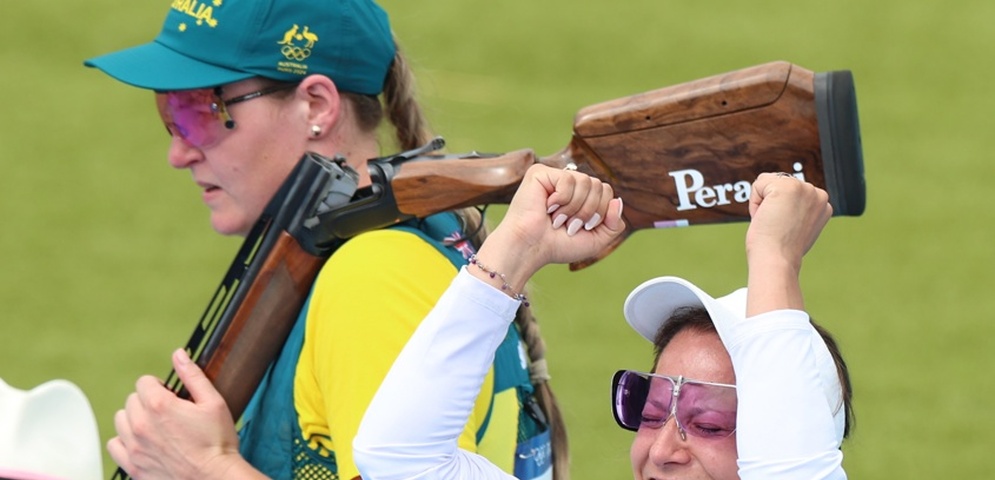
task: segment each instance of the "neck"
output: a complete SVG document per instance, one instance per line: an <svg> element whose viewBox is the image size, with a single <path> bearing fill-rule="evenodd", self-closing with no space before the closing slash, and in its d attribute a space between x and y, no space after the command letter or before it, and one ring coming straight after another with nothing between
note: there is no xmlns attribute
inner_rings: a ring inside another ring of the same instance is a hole
<svg viewBox="0 0 995 480"><path fill-rule="evenodd" d="M359 133L354 131L348 132L337 131L326 141L312 147L321 154L331 157L338 155L344 157L348 165L359 173L359 187L369 186L371 182L367 166L369 160L380 156L380 150L376 135L372 133L368 134Z"/></svg>
<svg viewBox="0 0 995 480"><path fill-rule="evenodd" d="M350 148L345 148L344 144L336 153L346 158L346 163L359 173L359 187L365 187L371 184L371 181L367 165L369 160L377 157L380 155L378 142L366 142L362 145L355 145Z"/></svg>

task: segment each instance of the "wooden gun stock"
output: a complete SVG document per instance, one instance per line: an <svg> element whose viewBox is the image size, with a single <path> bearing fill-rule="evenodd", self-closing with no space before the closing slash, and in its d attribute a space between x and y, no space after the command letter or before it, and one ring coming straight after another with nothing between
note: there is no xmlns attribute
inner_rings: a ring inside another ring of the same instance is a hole
<svg viewBox="0 0 995 480"><path fill-rule="evenodd" d="M418 217L423 217L442 211L477 205L510 203L527 169L537 161L535 153L527 148L499 156L470 159L413 161L403 164L391 182L398 209L402 213Z"/></svg>
<svg viewBox="0 0 995 480"><path fill-rule="evenodd" d="M559 168L574 164L578 170L608 182L625 202L626 231L614 244L594 258L570 265L575 270L591 264L610 253L635 230L748 220L749 187L758 174L765 172L788 172L828 191L835 215L861 216L865 203L863 163L853 78L849 71L816 73L786 62L774 62L586 107L576 114L571 142L560 152L538 159L540 163ZM447 209L475 204L509 202L533 152L525 150L486 160L443 160L425 165L414 162L403 165L398 177L412 177L394 185L399 211L421 216L441 206ZM477 184L486 191L464 192ZM481 162L479 171L471 165Z"/></svg>

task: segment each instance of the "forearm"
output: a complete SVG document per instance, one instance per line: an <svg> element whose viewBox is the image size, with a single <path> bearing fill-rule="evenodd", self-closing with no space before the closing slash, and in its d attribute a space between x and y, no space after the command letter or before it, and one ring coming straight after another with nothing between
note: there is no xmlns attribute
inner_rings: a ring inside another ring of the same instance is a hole
<svg viewBox="0 0 995 480"><path fill-rule="evenodd" d="M779 309L791 309L804 310L804 305L799 280L803 258L812 246L832 214L832 208L828 202L828 195L825 191L787 175L765 173L758 176L751 189L750 203L751 223L746 236L746 252L749 272L747 317Z"/></svg>
<svg viewBox="0 0 995 480"><path fill-rule="evenodd" d="M783 256L766 252L748 252L748 272L747 309L746 316L750 317L764 313L782 309L804 310L803 296L800 284L800 259L794 262Z"/></svg>
<svg viewBox="0 0 995 480"><path fill-rule="evenodd" d="M353 445L353 454L363 476L368 478L389 479L428 475L432 478L465 478L471 471L477 479L484 474L506 479L505 474L479 457L457 449L457 439L467 420L486 374L519 304L501 292L478 281L463 270L416 331L395 362L365 414L362 425Z"/></svg>

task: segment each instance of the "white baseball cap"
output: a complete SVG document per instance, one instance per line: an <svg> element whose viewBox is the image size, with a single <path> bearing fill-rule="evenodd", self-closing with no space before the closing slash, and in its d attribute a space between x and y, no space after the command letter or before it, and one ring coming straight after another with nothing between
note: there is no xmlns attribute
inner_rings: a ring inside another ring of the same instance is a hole
<svg viewBox="0 0 995 480"><path fill-rule="evenodd" d="M99 433L95 417L90 404L82 390L71 382L59 379L46 382L28 391L13 388L0 378L0 478L20 480L103 480L102 456Z"/></svg>
<svg viewBox="0 0 995 480"><path fill-rule="evenodd" d="M687 280L671 276L652 278L638 286L628 295L623 308L625 318L632 328L649 341L653 342L659 330L678 308L687 307L702 307L707 311L718 333L724 344L730 336L732 327L746 318L747 288L740 288L723 297L715 298ZM817 345L823 346L816 353L816 361L822 383L825 387L824 393L829 404L834 406L834 420L838 442L842 442L844 435L846 414L842 399L842 391L836 363L821 337L813 328L813 333L818 339Z"/></svg>

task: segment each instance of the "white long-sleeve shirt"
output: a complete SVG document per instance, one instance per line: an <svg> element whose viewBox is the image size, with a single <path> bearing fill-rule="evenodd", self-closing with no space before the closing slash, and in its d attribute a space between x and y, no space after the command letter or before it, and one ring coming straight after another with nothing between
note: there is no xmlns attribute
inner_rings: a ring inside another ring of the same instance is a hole
<svg viewBox="0 0 995 480"><path fill-rule="evenodd" d="M457 448L457 440L497 349L520 303L470 274L463 269L402 351L368 409L353 444L355 460L365 480L424 479L514 479L479 455ZM738 402L737 439L741 479L843 479L842 454L837 445L832 409L827 405L814 360L819 344L814 344L812 335L818 338L804 311L773 311L727 328L725 338L736 373Z"/></svg>

